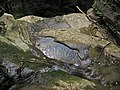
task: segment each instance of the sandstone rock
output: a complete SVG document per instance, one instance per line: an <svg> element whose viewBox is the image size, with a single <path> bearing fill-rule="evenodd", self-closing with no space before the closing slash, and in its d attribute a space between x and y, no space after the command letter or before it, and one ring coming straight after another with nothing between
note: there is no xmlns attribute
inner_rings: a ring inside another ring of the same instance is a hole
<svg viewBox="0 0 120 90"><path fill-rule="evenodd" d="M27 21L29 23L34 23L38 21L43 20L43 18L41 17L30 15L32 16L26 16L16 20Z"/></svg>
<svg viewBox="0 0 120 90"><path fill-rule="evenodd" d="M13 25L13 24L15 21L14 17L13 16L13 15L5 13L4 14L1 18L0 16L0 21L3 21L6 25L6 26L9 30Z"/></svg>

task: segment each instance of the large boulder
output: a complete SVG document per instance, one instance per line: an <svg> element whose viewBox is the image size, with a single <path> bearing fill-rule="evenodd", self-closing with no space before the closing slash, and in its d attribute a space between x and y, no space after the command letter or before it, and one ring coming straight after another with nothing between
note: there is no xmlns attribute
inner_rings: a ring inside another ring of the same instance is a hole
<svg viewBox="0 0 120 90"><path fill-rule="evenodd" d="M24 35L23 34L24 37L28 34L29 37L31 37L31 40L34 44L36 48L43 52L43 54L50 58L58 60L71 65L72 64L74 68L77 66L84 69L89 70L90 68L90 72L85 73L81 72L82 73L78 74L79 71L77 71L68 65L69 68L65 69L65 68L61 70L67 70L71 73L77 75L81 75L81 74L85 77L89 79L96 79L100 80L102 84L107 85L115 84L120 79L119 75L120 73L115 70L119 68L120 56L120 51L119 47L115 45L110 41L109 42L108 32L103 32L108 30L105 29L105 28L95 25L88 20L85 15L78 13L74 14L71 14L62 16L58 16L51 18L43 18L43 20L28 24L28 29L24 29L25 31L27 30L27 33L26 33L22 31ZM112 79L112 76L113 78L115 73L116 77ZM25 25L21 23L23 27ZM17 20L21 21L21 19ZM28 22L30 21L25 20ZM35 51L34 54L36 55ZM85 70L81 69L82 70L84 71ZM113 72L110 71L112 70Z"/></svg>
<svg viewBox="0 0 120 90"><path fill-rule="evenodd" d="M27 27L28 23L34 23L41 19L41 17L30 16L26 17L23 18L19 20L15 20L13 16L9 14L5 14L1 17L0 18L0 22L3 22L4 24L3 26L1 23L1 27L3 31L6 27L6 30L5 35L0 35L0 90L4 90L2 89L9 90L14 90L18 89L25 90L32 89L37 90L37 89L41 90L41 88L44 89L57 89L59 90L60 88L65 89L71 88L71 86L69 85L73 84L74 85L73 89L78 88L78 89L80 88L84 89L88 87L90 88L94 88L92 87L94 86L98 87L92 82L78 77L73 76L61 71L53 72L48 72L50 68L49 69L48 67L50 63L47 63L46 61L32 55L32 54L29 47L22 39L19 34L20 33L18 29L22 29L26 30L28 29ZM23 24L22 28L18 25L22 24L21 25ZM25 36L29 38L27 35ZM55 77L52 76L55 75ZM51 82L49 81L50 79L51 81ZM62 76L65 75L64 77ZM69 81L68 79L69 76ZM67 82L65 81L68 80ZM62 87L65 86L67 87ZM46 66L47 68L45 68ZM36 85L37 83L37 87ZM27 19L24 19L25 18ZM26 29L25 28L26 26Z"/></svg>
<svg viewBox="0 0 120 90"><path fill-rule="evenodd" d="M58 16L51 18L44 18L33 16L28 16L15 20L12 16L7 14L3 15L0 19L2 21L6 24L7 31L4 36L0 36L0 50L1 66L5 66L8 71L8 76L12 77L15 83L9 90L15 89L22 88L22 90L33 89L41 89L39 88L56 90L63 89L81 89L86 90L90 89L95 90L102 90L104 89L109 90L114 87L114 90L118 90L119 86L120 74L120 64L119 66L120 60L120 48L115 45L109 41L109 38L105 32L105 28L95 25L88 20L84 14L78 13L71 14L62 16ZM86 78L87 79L81 79L79 77ZM80 76L76 78L75 76ZM93 81L86 80L88 79ZM107 85L108 87L104 87ZM69 86L72 85L73 87ZM52 71L55 70L55 72ZM68 79L69 76L69 81Z"/></svg>

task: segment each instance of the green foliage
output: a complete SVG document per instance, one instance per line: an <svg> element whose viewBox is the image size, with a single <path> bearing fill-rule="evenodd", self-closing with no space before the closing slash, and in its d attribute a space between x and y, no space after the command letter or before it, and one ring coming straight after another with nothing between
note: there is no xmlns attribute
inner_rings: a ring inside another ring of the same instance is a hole
<svg viewBox="0 0 120 90"><path fill-rule="evenodd" d="M96 2L95 0L94 1L94 2L93 6L92 6L97 16L98 16L102 17L103 15L103 14L99 8L97 7Z"/></svg>
<svg viewBox="0 0 120 90"><path fill-rule="evenodd" d="M0 41L0 57L2 58L6 58L12 60L18 61L18 62L26 60L28 60L33 57L30 52L25 53L24 51L19 48L18 48L15 46L11 44L9 44L5 42Z"/></svg>
<svg viewBox="0 0 120 90"><path fill-rule="evenodd" d="M13 15L15 19L19 18L25 15L23 14L25 13L18 11L20 12L14 12Z"/></svg>
<svg viewBox="0 0 120 90"><path fill-rule="evenodd" d="M40 69L41 68L45 67L49 65L46 59L43 60L33 55L30 50L25 51L23 50L19 47L15 45L14 46L14 41L13 41L9 39L4 38L6 37L2 37L0 34L0 58L3 59L9 60L9 61L14 63L18 65L22 64L21 63L26 67L36 70Z"/></svg>

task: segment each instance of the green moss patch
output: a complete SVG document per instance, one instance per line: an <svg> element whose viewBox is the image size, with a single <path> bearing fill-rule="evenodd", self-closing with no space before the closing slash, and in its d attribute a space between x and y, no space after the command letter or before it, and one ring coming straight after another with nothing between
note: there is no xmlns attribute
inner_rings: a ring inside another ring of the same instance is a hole
<svg viewBox="0 0 120 90"><path fill-rule="evenodd" d="M5 38L0 36L0 58L10 60L10 62L12 62L18 65L21 64L27 67L34 69L38 69L46 65L46 63L45 65L46 60L39 60L39 58L35 56L33 56L30 50L24 51L19 47L18 47L13 44L14 43L10 41Z"/></svg>

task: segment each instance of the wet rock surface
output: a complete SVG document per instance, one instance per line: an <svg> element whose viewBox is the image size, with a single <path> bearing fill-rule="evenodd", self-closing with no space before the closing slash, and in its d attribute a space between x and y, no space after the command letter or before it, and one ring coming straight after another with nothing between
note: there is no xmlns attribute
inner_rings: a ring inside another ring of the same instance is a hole
<svg viewBox="0 0 120 90"><path fill-rule="evenodd" d="M10 90L14 90L19 89L24 90L33 89L38 90L42 89L51 90L68 89L72 88L74 90L78 89L88 90L88 88L94 90L118 90L120 87L119 82L120 84L120 74L119 69L120 65L120 51L119 47L112 43L106 33L104 32L105 28L93 24L87 19L85 15L79 13L75 14L72 14L50 18L39 18L34 16L30 16L22 18L16 20L10 15L5 14L4 16L0 18L0 21L4 21L7 27L7 31L5 36L0 36L0 58L6 61L0 63L7 69L7 73L9 78L13 78L14 85L11 85ZM3 68L1 72L2 77L6 78ZM12 83L11 79L9 83ZM81 77L85 79L81 79ZM5 80L1 80L1 82Z"/></svg>
<svg viewBox="0 0 120 90"><path fill-rule="evenodd" d="M79 66L80 62L80 59L82 59L78 56L79 50L80 49L76 50L78 49L75 50L74 48L67 46L67 43L66 45L61 43L62 42L58 42L54 40L54 38L47 37L45 38L38 38L36 42L36 47L41 50L44 54L45 55L49 57L50 58L52 58L63 61L64 62L71 64L78 64ZM82 49L82 48L83 47L79 48ZM83 57L84 59L84 54Z"/></svg>

